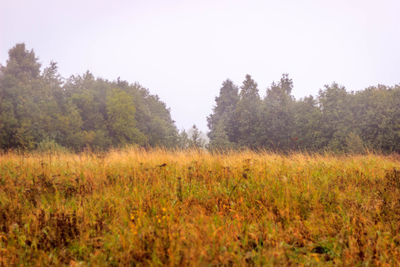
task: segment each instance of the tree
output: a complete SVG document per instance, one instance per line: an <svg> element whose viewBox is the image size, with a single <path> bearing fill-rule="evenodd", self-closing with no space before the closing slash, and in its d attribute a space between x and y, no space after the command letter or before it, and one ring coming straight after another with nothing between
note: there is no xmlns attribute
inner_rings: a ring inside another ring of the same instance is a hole
<svg viewBox="0 0 400 267"><path fill-rule="evenodd" d="M162 101L155 95L150 95L149 91L138 84L134 84L133 86L127 86L126 89L129 93L133 95L136 109L136 114L137 128L147 137L147 145L154 146L171 148L176 146L178 142L178 132L173 120L171 119L170 111Z"/></svg>
<svg viewBox="0 0 400 267"><path fill-rule="evenodd" d="M316 100L313 96L309 96L294 102L293 111L293 118L294 122L293 131L291 138L294 144L295 149L299 150L316 151L320 148L319 144L320 134L320 128L321 112L317 104Z"/></svg>
<svg viewBox="0 0 400 267"><path fill-rule="evenodd" d="M259 144L259 139L258 137L260 128L260 116L261 102L260 97L258 92L257 83L252 79L250 75L246 75L246 77L240 89L239 101L237 103L234 115L234 121L236 121L237 129L237 135L233 139L234 143L236 141L238 144L240 146L252 148L257 148Z"/></svg>
<svg viewBox="0 0 400 267"><path fill-rule="evenodd" d="M321 148L325 147L333 151L344 151L346 148L346 138L352 130L353 122L350 97L343 86L339 86L336 82L331 85L326 85L324 90L320 90L318 99L321 111L322 111L320 128L321 134L319 138Z"/></svg>
<svg viewBox="0 0 400 267"><path fill-rule="evenodd" d="M202 138L201 134L202 134L199 130L196 125L193 125L189 132L189 147L194 148L201 148L205 146L205 140Z"/></svg>
<svg viewBox="0 0 400 267"><path fill-rule="evenodd" d="M40 122L40 109L39 104L42 97L40 93L40 66L34 52L26 50L25 44L18 44L9 51L9 58L5 67L2 67L2 76L0 79L0 116L1 120L0 127L0 142L1 148L5 149L17 147L28 148L34 148L35 144L40 140L41 131Z"/></svg>
<svg viewBox="0 0 400 267"><path fill-rule="evenodd" d="M229 137L226 132L225 120L219 120L217 125L214 126L212 138L210 141L208 148L212 150L227 150L235 148L235 144L233 142L229 141Z"/></svg>
<svg viewBox="0 0 400 267"><path fill-rule="evenodd" d="M111 136L114 145L122 145L136 143L140 144L144 144L145 140L144 136L135 126L135 108L132 96L120 89L113 89L107 97L106 107L107 111L107 122L110 136Z"/></svg>
<svg viewBox="0 0 400 267"><path fill-rule="evenodd" d="M237 135L237 129L236 124L234 119L234 115L239 98L237 85L236 87L231 80L227 79L228 80L224 81L220 90L219 96L215 98L216 104L213 109L213 113L207 117L208 126L210 130L208 137L210 138L211 146L216 147L225 147L230 146L232 141L234 142Z"/></svg>
<svg viewBox="0 0 400 267"><path fill-rule="evenodd" d="M353 132L351 132L346 138L346 152L354 154L363 154L365 151L365 147L363 142L359 135Z"/></svg>
<svg viewBox="0 0 400 267"><path fill-rule="evenodd" d="M187 149L190 145L190 140L188 135L186 131L184 130L183 130L179 133L178 138L178 142L177 144L178 148L183 149Z"/></svg>
<svg viewBox="0 0 400 267"><path fill-rule="evenodd" d="M400 87L398 86L390 87L382 85L377 85L355 93L352 97L352 108L354 120L353 125L357 127L357 133L367 148L387 152L400 152L400 111L399 107L400 99Z"/></svg>
<svg viewBox="0 0 400 267"><path fill-rule="evenodd" d="M288 74L283 74L278 84L272 83L271 87L267 89L266 97L263 102L263 119L262 132L260 138L263 146L277 150L282 150L286 151L295 147L295 136L293 136L294 124L294 115L293 111L294 105L294 99L291 95L293 84L292 79L289 78Z"/></svg>
<svg viewBox="0 0 400 267"><path fill-rule="evenodd" d="M110 147L133 143L145 146L158 146L173 147L177 145L178 139L178 134L169 110L159 98L137 84L132 85L119 79L113 82L94 77L88 70L84 75L72 76L65 81L58 73L57 64L53 62L41 72L40 66L33 51L27 51L24 44L18 44L9 51L9 58L5 67L0 66L0 149L19 148L32 149L45 143L57 144L77 150L81 150L86 146L98 149L106 149Z"/></svg>
<svg viewBox="0 0 400 267"><path fill-rule="evenodd" d="M33 50L29 51L26 48L24 43L19 43L9 50L9 58L7 62L6 66L2 71L4 75L9 75L19 80L25 80L23 81L39 78L40 72L40 68L41 66Z"/></svg>
<svg viewBox="0 0 400 267"><path fill-rule="evenodd" d="M107 122L107 94L114 89L108 82L101 79L97 79L88 71L81 76L71 76L67 81L64 87L67 99L78 111L82 121L82 124L79 135L82 142L80 149L84 148L86 146L97 149L105 149L116 144L112 142L116 140L109 135L109 130Z"/></svg>

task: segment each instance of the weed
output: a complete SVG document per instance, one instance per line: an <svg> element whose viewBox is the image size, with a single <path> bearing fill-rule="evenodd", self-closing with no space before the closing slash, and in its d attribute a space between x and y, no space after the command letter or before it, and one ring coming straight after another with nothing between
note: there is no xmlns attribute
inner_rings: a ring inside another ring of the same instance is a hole
<svg viewBox="0 0 400 267"><path fill-rule="evenodd" d="M202 265L346 265L400 265L400 175L398 157L371 154L362 156L343 156L299 154L282 155L247 151L213 154L199 150L187 151L144 150L127 148L98 154L89 151L79 154L61 152L54 154L24 154L4 153L0 155L0 263L4 265L110 265L115 266L138 265L171 265L175 266Z"/></svg>

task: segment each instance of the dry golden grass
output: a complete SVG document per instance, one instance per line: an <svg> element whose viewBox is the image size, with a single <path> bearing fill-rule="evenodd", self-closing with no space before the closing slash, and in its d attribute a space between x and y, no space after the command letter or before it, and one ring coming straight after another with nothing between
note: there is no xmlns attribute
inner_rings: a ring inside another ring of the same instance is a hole
<svg viewBox="0 0 400 267"><path fill-rule="evenodd" d="M266 153L236 152L217 154L195 151L177 151L125 149L102 154L5 154L0 156L0 261L7 265L196 265L358 265L400 265L400 161L394 157L377 155L347 156L293 154L286 156Z"/></svg>

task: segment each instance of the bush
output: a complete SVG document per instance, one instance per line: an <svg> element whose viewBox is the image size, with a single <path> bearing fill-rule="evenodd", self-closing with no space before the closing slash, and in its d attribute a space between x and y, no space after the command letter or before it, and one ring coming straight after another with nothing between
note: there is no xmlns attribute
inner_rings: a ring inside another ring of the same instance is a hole
<svg viewBox="0 0 400 267"><path fill-rule="evenodd" d="M52 139L46 139L44 140L43 140L37 145L36 150L39 152L53 152L55 153L68 152L68 149L62 146Z"/></svg>
<svg viewBox="0 0 400 267"><path fill-rule="evenodd" d="M363 142L363 141L359 135L353 132L351 132L346 138L346 152L353 154L363 154L366 152L366 148Z"/></svg>

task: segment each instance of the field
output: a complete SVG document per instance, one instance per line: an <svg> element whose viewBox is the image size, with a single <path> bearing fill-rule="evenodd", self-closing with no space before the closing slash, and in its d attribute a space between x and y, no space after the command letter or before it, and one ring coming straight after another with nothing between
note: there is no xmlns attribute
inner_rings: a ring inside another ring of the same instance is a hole
<svg viewBox="0 0 400 267"><path fill-rule="evenodd" d="M0 262L6 265L111 265L115 266L144 265L308 265L314 266L345 265L400 265L400 162L398 156L367 155L361 156L348 156L293 154L287 156L267 153L243 152L218 154L196 151L139 150L134 148L104 153L88 153L76 154L62 153L22 154L10 153L0 155Z"/></svg>

